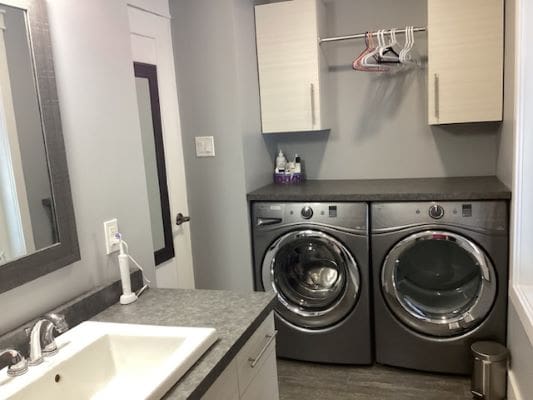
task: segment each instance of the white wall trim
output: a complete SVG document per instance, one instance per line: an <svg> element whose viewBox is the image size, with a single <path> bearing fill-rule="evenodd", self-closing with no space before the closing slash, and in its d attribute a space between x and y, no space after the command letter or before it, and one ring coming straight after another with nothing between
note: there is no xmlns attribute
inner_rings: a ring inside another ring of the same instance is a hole
<svg viewBox="0 0 533 400"><path fill-rule="evenodd" d="M26 10L29 8L28 0L2 0L2 5L21 9Z"/></svg>
<svg viewBox="0 0 533 400"><path fill-rule="evenodd" d="M162 7L158 8L158 4L145 4L145 2L137 0L128 0L127 5L132 8L152 14L161 17L165 18L169 20L171 19L170 13L168 11L168 5L166 8Z"/></svg>
<svg viewBox="0 0 533 400"><path fill-rule="evenodd" d="M511 279L510 286L510 297L532 346L533 346L533 264L531 248L531 240L532 236L528 228L533 222L533 216L528 205L533 198L533 172L530 167L533 154L533 144L527 131L533 122L527 111L527 96L533 97L533 86L528 79L528 69L533 61L532 54L528 47L528 38L530 29L527 24L529 15L533 13L533 8L529 8L524 0L518 0L516 8L516 22L517 26L516 47L516 127L514 174L513 184L514 188L512 210L511 254L510 269Z"/></svg>
<svg viewBox="0 0 533 400"><path fill-rule="evenodd" d="M533 348L533 286L521 285L513 285L510 292L510 298L524 329L524 330L528 337L531 345Z"/></svg>
<svg viewBox="0 0 533 400"><path fill-rule="evenodd" d="M525 397L523 397L520 391L517 381L516 377L513 371L509 371L508 378L508 400L525 400Z"/></svg>

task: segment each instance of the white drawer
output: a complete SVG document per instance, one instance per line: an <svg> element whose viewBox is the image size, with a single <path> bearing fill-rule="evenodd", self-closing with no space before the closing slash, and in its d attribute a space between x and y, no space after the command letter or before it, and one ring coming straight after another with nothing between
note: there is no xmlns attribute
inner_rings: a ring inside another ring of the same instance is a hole
<svg viewBox="0 0 533 400"><path fill-rule="evenodd" d="M253 378L255 377L270 354L271 349L275 349L275 332L273 312L270 314L251 337L240 351L236 357L237 365L237 373L239 388L239 392L241 396L245 392Z"/></svg>
<svg viewBox="0 0 533 400"><path fill-rule="evenodd" d="M239 400L240 397L238 392L236 363L234 359L230 364L217 379L206 393L202 396L202 400Z"/></svg>

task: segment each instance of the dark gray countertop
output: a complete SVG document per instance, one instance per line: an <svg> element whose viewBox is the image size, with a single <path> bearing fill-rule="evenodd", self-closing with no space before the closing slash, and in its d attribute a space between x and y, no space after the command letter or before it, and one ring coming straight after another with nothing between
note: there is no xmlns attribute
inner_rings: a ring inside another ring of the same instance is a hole
<svg viewBox="0 0 533 400"><path fill-rule="evenodd" d="M352 180L310 180L298 185L281 185L271 184L252 192L248 194L248 201L370 201L424 201L467 200L471 201L480 200L507 200L511 198L511 192L496 176L482 177L425 178L411 179Z"/></svg>
<svg viewBox="0 0 533 400"><path fill-rule="evenodd" d="M94 321L147 324L167 326L216 327L218 340L175 386L167 394L163 399L199 399L231 361L272 309L275 297L273 293L256 292L252 293L241 293L226 291L149 289L135 303L125 306L118 304L112 306L94 317Z"/></svg>

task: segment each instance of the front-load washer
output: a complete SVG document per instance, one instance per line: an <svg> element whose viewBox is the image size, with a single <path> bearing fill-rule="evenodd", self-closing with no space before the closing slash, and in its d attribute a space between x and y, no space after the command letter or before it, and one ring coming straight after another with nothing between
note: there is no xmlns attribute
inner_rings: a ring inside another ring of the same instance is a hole
<svg viewBox="0 0 533 400"><path fill-rule="evenodd" d="M255 289L262 291L274 291L278 297L275 307L275 319L278 332L277 341L277 354L281 357L316 362L346 364L371 364L372 358L370 309L368 207L366 203L276 203L254 202L252 208Z"/></svg>
<svg viewBox="0 0 533 400"><path fill-rule="evenodd" d="M376 361L383 364L444 373L467 374L471 372L472 362L470 345L477 340L493 340L504 344L506 340L506 324L508 269L508 206L506 201L483 201L485 202L375 203L371 209L371 232L374 299Z"/></svg>

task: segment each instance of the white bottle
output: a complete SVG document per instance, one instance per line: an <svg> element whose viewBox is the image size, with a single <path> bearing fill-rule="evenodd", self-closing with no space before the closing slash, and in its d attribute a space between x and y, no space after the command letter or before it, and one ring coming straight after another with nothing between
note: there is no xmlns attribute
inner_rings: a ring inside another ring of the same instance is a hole
<svg viewBox="0 0 533 400"><path fill-rule="evenodd" d="M295 168L294 169L294 173L300 174L301 172L302 174L301 165L301 158L297 155L299 154L295 154L295 159L294 164Z"/></svg>
<svg viewBox="0 0 533 400"><path fill-rule="evenodd" d="M286 169L287 160L281 149L280 148L279 153L276 159L276 172L279 173L284 173Z"/></svg>

